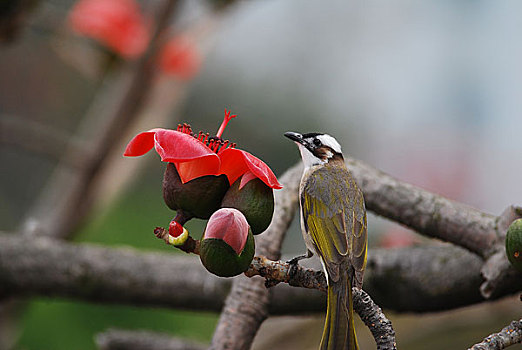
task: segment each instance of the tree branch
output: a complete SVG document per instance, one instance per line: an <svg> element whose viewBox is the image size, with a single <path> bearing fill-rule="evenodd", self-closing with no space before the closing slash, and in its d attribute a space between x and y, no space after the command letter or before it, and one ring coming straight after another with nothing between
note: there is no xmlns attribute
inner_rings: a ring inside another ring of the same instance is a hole
<svg viewBox="0 0 522 350"><path fill-rule="evenodd" d="M474 345L467 350L501 350L505 348L518 343L522 343L522 319L511 322L511 324L500 331L500 332L492 334L487 337L480 343Z"/></svg>
<svg viewBox="0 0 522 350"><path fill-rule="evenodd" d="M46 296L72 298L89 301L178 308L196 310L220 311L234 279L219 278L207 272L195 256L172 254L146 253L131 249L99 247L87 244L72 244L42 237L30 239L12 234L0 234L0 297ZM463 249L447 245L443 246L407 248L391 250L379 249L370 250L364 288L380 306L400 312L427 312L447 310L485 301L478 290L482 280L480 276L481 259ZM318 291L291 287L284 283L270 289L271 297L268 311L272 314L298 314L324 311L324 294ZM493 297L499 298L522 290L522 274L519 273ZM263 278L253 278L259 286L265 290Z"/></svg>
<svg viewBox="0 0 522 350"><path fill-rule="evenodd" d="M95 339L97 345L100 350L140 350L144 349L151 350L202 350L207 348L204 345L186 341L164 333L145 331L131 331L114 329L110 329L97 335Z"/></svg>
<svg viewBox="0 0 522 350"><path fill-rule="evenodd" d="M504 253L504 242L507 229L512 220L522 217L522 207L509 206L501 215L497 216L485 213L479 210L461 203L456 202L422 189L400 181L358 160L346 156L346 163L363 191L367 208L377 214L407 226L423 235L449 242L473 252L485 260L484 266L481 272L485 280L479 290L485 298L490 298L503 291L507 285L511 284L511 279L514 273L507 260ZM298 182L300 177L296 176L292 181Z"/></svg>
<svg viewBox="0 0 522 350"><path fill-rule="evenodd" d="M250 349L253 339L261 324L267 318L271 291L265 287L262 279L253 278L249 279L241 275L234 280L232 289L227 298L212 340L211 349ZM265 255L272 259L279 259L281 246L285 234L294 216L297 203L298 182L292 180L303 171L301 165L297 165L289 169L279 180L284 185L284 189L275 193L275 207L273 219L269 227L256 241L256 254Z"/></svg>
<svg viewBox="0 0 522 350"><path fill-rule="evenodd" d="M376 213L406 226L426 236L453 243L479 255L484 258L490 255L498 236L505 233L507 227L497 227L501 217L497 217L461 203L456 202L409 184L400 181L358 160L348 157L345 162L362 188L368 209Z"/></svg>
<svg viewBox="0 0 522 350"><path fill-rule="evenodd" d="M87 244L73 244L42 237L30 239L12 234L0 234L0 297L46 296L72 298L89 301L178 308L196 310L220 311L234 279L219 278L207 272L195 256L172 254L146 253L131 249L99 247ZM446 310L482 302L483 298L478 290L482 280L480 276L481 259L465 250L448 245L444 246L408 248L390 250L380 249L370 250L364 288L380 306L400 312L428 312ZM270 289L271 297L268 311L272 314L298 314L324 311L324 294L318 291L291 287L284 283ZM510 284L503 287L494 298L510 295L522 289L522 273L510 279ZM252 278L264 290L262 278Z"/></svg>

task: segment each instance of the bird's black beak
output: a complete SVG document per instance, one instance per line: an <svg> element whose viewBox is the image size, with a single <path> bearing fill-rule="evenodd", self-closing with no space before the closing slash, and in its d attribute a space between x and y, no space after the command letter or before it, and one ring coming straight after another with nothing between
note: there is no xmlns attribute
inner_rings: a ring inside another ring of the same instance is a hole
<svg viewBox="0 0 522 350"><path fill-rule="evenodd" d="M302 134L295 132L285 132L284 135L285 136L293 141L297 142L302 144L303 142L303 138Z"/></svg>

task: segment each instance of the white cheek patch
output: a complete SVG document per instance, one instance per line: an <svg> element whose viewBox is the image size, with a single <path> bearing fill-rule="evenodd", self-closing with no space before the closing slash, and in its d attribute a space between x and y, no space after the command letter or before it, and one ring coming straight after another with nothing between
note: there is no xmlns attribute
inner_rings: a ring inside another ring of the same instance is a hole
<svg viewBox="0 0 522 350"><path fill-rule="evenodd" d="M297 143L305 168L309 168L315 165L323 164L327 162L317 157L310 152L307 148L302 145L298 143Z"/></svg>
<svg viewBox="0 0 522 350"><path fill-rule="evenodd" d="M337 153L342 153L340 144L338 143L336 139L329 135L325 134L321 135L318 135L317 138L321 141L323 145L328 146L332 149Z"/></svg>

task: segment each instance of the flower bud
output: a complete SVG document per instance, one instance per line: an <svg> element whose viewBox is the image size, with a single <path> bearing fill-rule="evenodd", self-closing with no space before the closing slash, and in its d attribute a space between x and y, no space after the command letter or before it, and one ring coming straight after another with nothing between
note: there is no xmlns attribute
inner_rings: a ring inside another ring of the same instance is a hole
<svg viewBox="0 0 522 350"><path fill-rule="evenodd" d="M209 272L222 277L228 277L235 276L247 270L253 258L255 250L255 243L252 233L245 217L240 211L232 208L222 208L215 212L210 218L207 224L200 246L200 258L202 263Z"/></svg>
<svg viewBox="0 0 522 350"><path fill-rule="evenodd" d="M507 231L506 238L506 252L508 259L511 263L517 270L522 272L522 219L517 219L511 223Z"/></svg>
<svg viewBox="0 0 522 350"><path fill-rule="evenodd" d="M181 210L189 216L204 219L208 219L215 211L219 209L222 199L229 187L228 180L226 175L207 175L195 178L183 184L174 163L169 163L164 174L163 185L163 195L165 202L170 209L175 210Z"/></svg>
<svg viewBox="0 0 522 350"><path fill-rule="evenodd" d="M251 228L254 236L266 230L272 219L274 208L274 201L273 190L258 178L248 176L252 173L245 173L242 177L235 181L226 193L221 204L222 208L235 208L242 212L245 216Z"/></svg>

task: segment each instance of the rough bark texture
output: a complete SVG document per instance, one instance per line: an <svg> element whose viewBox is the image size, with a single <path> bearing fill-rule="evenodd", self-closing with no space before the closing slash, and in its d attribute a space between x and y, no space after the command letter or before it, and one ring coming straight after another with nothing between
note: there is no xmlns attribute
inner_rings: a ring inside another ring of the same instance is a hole
<svg viewBox="0 0 522 350"><path fill-rule="evenodd" d="M186 341L173 337L168 334L145 331L131 331L112 329L102 333L98 334L95 340L97 345L100 350L186 350L202 350L207 348L204 345Z"/></svg>
<svg viewBox="0 0 522 350"><path fill-rule="evenodd" d="M488 252L492 247L497 238L496 223L497 217L487 214L464 204L456 202L414 186L400 181L360 161L347 157L347 165L352 172L363 191L367 208L375 213L407 226L412 229L424 235L459 245L483 257L487 256Z"/></svg>
<svg viewBox="0 0 522 350"><path fill-rule="evenodd" d="M474 345L467 350L501 350L515 344L522 343L522 319L519 320L511 322L511 324L500 331L500 332L492 334L484 339L483 342Z"/></svg>
<svg viewBox="0 0 522 350"><path fill-rule="evenodd" d="M353 290L354 304L354 308L361 318L361 319L370 330L377 344L377 350L395 350L397 349L395 337L395 332L390 321L384 314L379 306L375 304L369 295L363 290L355 288Z"/></svg>
<svg viewBox="0 0 522 350"><path fill-rule="evenodd" d="M227 298L212 340L211 349L249 349L260 325L267 317L271 291L265 287L263 278L248 278L243 275L234 280L231 292ZM258 237L256 251L256 255L263 255L275 260L280 257L280 250L284 235L293 219L297 202L298 182L294 180L303 170L300 164L289 169L279 180L285 186L283 190L275 192L275 208L272 222L266 231Z"/></svg>
<svg viewBox="0 0 522 350"><path fill-rule="evenodd" d="M220 311L234 279L214 277L204 269L195 255L147 253L131 249L101 247L85 244L73 244L46 238L28 238L9 234L0 234L0 296L10 297L40 296L73 298L81 300L198 310ZM399 311L430 312L450 309L485 301L478 291L482 279L480 275L481 259L465 250L449 246L407 248L391 250L379 249L370 251L364 288L381 307ZM325 311L325 295L318 290L291 287L283 283L270 289L271 299L268 308L270 314L299 314ZM522 289L522 275L518 274L496 297L508 295ZM311 275L298 279L294 283L303 285L324 283L322 272L310 271ZM245 281L258 283L258 288L266 291L262 277ZM307 269L301 267L297 275L308 275ZM277 262L284 270L286 263Z"/></svg>

